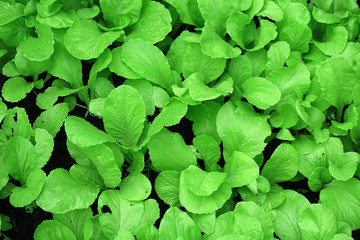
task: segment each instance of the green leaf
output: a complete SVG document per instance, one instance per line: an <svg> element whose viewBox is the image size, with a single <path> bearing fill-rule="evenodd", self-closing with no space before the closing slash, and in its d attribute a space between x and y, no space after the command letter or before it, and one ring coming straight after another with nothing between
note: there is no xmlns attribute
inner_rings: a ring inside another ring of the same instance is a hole
<svg viewBox="0 0 360 240"><path fill-rule="evenodd" d="M33 83L28 83L24 78L20 77L15 77L9 79L5 82L1 91L2 95L2 96L6 101L11 102L17 102L25 98L28 93L33 89L34 85Z"/></svg>
<svg viewBox="0 0 360 240"><path fill-rule="evenodd" d="M142 1L140 0L133 1L129 0L114 0L116 1L108 0L101 0L99 1L104 20L108 22L112 26L121 29L131 25L138 21L140 16L140 12L142 5Z"/></svg>
<svg viewBox="0 0 360 240"><path fill-rule="evenodd" d="M46 220L41 223L38 226L35 231L34 235L34 239L37 240L44 240L48 239L59 240L65 239L72 240L76 240L76 237L70 229L59 222L54 220Z"/></svg>
<svg viewBox="0 0 360 240"><path fill-rule="evenodd" d="M207 26L208 26L210 31L214 31L218 35L221 37L224 37L226 32L226 21L231 14L235 12L240 11L242 6L241 3L243 1L235 0L236 1L230 0L198 0L199 8L201 14L205 21Z"/></svg>
<svg viewBox="0 0 360 240"><path fill-rule="evenodd" d="M77 16L75 11L72 9L71 9L67 11L60 11L55 14L51 16L43 17L38 14L36 17L36 19L39 23L47 25L53 28L57 28L58 29L71 27L73 23L77 20Z"/></svg>
<svg viewBox="0 0 360 240"><path fill-rule="evenodd" d="M318 7L314 7L312 13L313 16L316 21L320 23L332 24L337 23L340 21L340 18L338 17L334 14L328 13L322 9Z"/></svg>
<svg viewBox="0 0 360 240"><path fill-rule="evenodd" d="M329 161L329 170L331 175L338 180L342 181L346 181L353 177L356 171L358 164L360 161L360 156L358 153L354 152L347 152L345 153L340 155L331 161Z"/></svg>
<svg viewBox="0 0 360 240"><path fill-rule="evenodd" d="M312 32L309 26L306 24L296 21L291 21L283 26L280 31L279 34L279 40L288 42L290 44L291 50L295 51L299 51L302 53L307 53L309 49L309 45L310 41L312 38Z"/></svg>
<svg viewBox="0 0 360 240"><path fill-rule="evenodd" d="M11 3L9 2L3 1L1 2L0 3L0 15L1 17L0 26L2 26L15 20L23 16L24 14L24 7L22 4L18 3L9 4Z"/></svg>
<svg viewBox="0 0 360 240"><path fill-rule="evenodd" d="M288 144L280 144L275 150L268 161L267 161L262 170L261 175L268 179L271 182L282 182L287 181L291 179L295 176L297 172L299 167L298 158L298 154L295 148Z"/></svg>
<svg viewBox="0 0 360 240"><path fill-rule="evenodd" d="M281 8L274 2L270 0L268 0L264 2L264 5L260 12L259 11L258 15L270 18L276 22L281 22L279 21L283 20L283 12Z"/></svg>
<svg viewBox="0 0 360 240"><path fill-rule="evenodd" d="M145 104L143 100L139 94L132 86L122 85L113 90L108 96L105 101L104 106L104 124L105 130L124 146L127 147L134 147L136 146L141 135L144 127L144 123L146 118L146 109Z"/></svg>
<svg viewBox="0 0 360 240"><path fill-rule="evenodd" d="M51 59L49 58L45 60L40 62L36 61L31 61L23 56L19 51L15 56L14 61L15 59L15 65L18 72L25 76L30 76L40 74L50 69L52 65Z"/></svg>
<svg viewBox="0 0 360 240"><path fill-rule="evenodd" d="M271 134L270 127L265 119L259 117L259 115L252 110L254 109L249 109L245 103L241 103L236 107L233 103L229 101L222 106L217 114L216 125L218 134L223 142L224 150L224 156L225 160L229 158L234 151L240 151L246 153L250 157L254 157L262 152L266 145L264 142L265 138Z"/></svg>
<svg viewBox="0 0 360 240"><path fill-rule="evenodd" d="M155 111L155 107L154 102L152 97L153 93L153 88L152 84L144 79L128 79L123 83L126 85L132 86L134 88L138 91L144 102L146 107L146 116L153 115ZM112 83L111 86L113 87Z"/></svg>
<svg viewBox="0 0 360 240"><path fill-rule="evenodd" d="M143 5L141 10L140 19L132 26L127 30L128 34L126 36L127 40L134 39L138 38L146 41L152 43L156 43L164 39L166 35L170 32L172 28L171 23L172 21L170 13L166 7L159 2L147 1L143 1ZM133 1L128 0L129 4L134 5Z"/></svg>
<svg viewBox="0 0 360 240"><path fill-rule="evenodd" d="M267 53L268 59L268 61L266 65L266 69L268 70L272 70L276 69L281 68L283 67L287 59L289 58L291 49L290 50L290 46L287 42L283 41L278 41L271 45Z"/></svg>
<svg viewBox="0 0 360 240"><path fill-rule="evenodd" d="M191 98L195 101L205 101L215 99L221 96L229 95L233 90L233 81L230 75L225 75L215 84L211 88L207 86L204 77L201 73L194 73L188 77L183 83L184 87L189 89L189 93Z"/></svg>
<svg viewBox="0 0 360 240"><path fill-rule="evenodd" d="M53 54L54 50L54 46L53 33L50 27L49 26L41 24L37 26L36 31L38 35L38 38L29 37L29 38L22 42L20 44L17 48L17 51L23 55L26 58L31 61L42 61L46 60Z"/></svg>
<svg viewBox="0 0 360 240"><path fill-rule="evenodd" d="M181 51L183 60L182 63L181 71L183 74L184 78L187 78L196 72L202 73L205 79L205 83L207 84L212 81L218 78L224 71L226 63L226 60L224 59L213 58L203 53L201 47L198 43L186 43L186 49L178 49ZM169 54L167 56L169 59Z"/></svg>
<svg viewBox="0 0 360 240"><path fill-rule="evenodd" d="M30 173L27 178L26 183L23 187L17 187L13 189L12 188L12 193L9 200L11 204L15 207L24 207L27 205L31 204L39 195L44 185L45 181L46 175L43 171L39 169L36 169Z"/></svg>
<svg viewBox="0 0 360 240"><path fill-rule="evenodd" d="M334 180L329 184L325 185L325 189L320 192L320 202L326 207L333 211L338 221L342 221L348 223L351 227L352 231L359 229L360 225L360 221L359 217L360 211L360 181L352 177L349 181L342 181Z"/></svg>
<svg viewBox="0 0 360 240"><path fill-rule="evenodd" d="M17 47L21 42L25 40L31 36L26 25L25 26L25 22L24 18L18 18L18 19L0 27L0 39L1 39L8 45L12 47Z"/></svg>
<svg viewBox="0 0 360 240"><path fill-rule="evenodd" d="M209 214L198 214L188 213L189 215L195 223L198 228L203 232L206 234L211 234L214 230L216 218L216 212Z"/></svg>
<svg viewBox="0 0 360 240"><path fill-rule="evenodd" d="M202 30L202 33L200 37L200 44L203 52L209 56L213 58L224 58L226 59L238 57L241 53L241 51L239 48L233 47L228 43L223 40L210 26L206 25L205 26Z"/></svg>
<svg viewBox="0 0 360 240"><path fill-rule="evenodd" d="M54 220L61 223L72 231L76 237L76 239L86 239L84 232L85 232L87 227L87 223L86 222L90 220L93 216L92 210L90 208L86 208L86 209L73 210L64 214L54 214L53 216Z"/></svg>
<svg viewBox="0 0 360 240"><path fill-rule="evenodd" d="M182 172L180 176L179 193L179 197L181 205L185 207L189 212L199 214L207 214L212 213L222 207L225 203L231 196L231 188L227 184L223 182L226 176L218 172L207 173L198 168L194 166L190 166ZM201 175L196 176L193 172L201 173ZM197 189L199 183L204 185ZM211 179L212 175L217 176L213 179ZM198 181L195 180L195 177L198 177ZM206 182L204 181L211 181L212 182Z"/></svg>
<svg viewBox="0 0 360 240"><path fill-rule="evenodd" d="M170 207L165 213L160 224L159 228L159 232L160 240L177 239L188 239L201 240L202 236L200 231L193 221L186 213L175 207Z"/></svg>
<svg viewBox="0 0 360 240"><path fill-rule="evenodd" d="M128 200L131 201L141 201L149 197L149 196L151 192L151 184L147 177L140 173L134 173L136 174L131 174L121 181L120 185L119 186L120 190L120 194Z"/></svg>
<svg viewBox="0 0 360 240"><path fill-rule="evenodd" d="M164 129L158 133L151 138L148 145L151 162L155 170L161 172L159 171L172 170L181 171L191 165L195 165L197 164L195 155L185 143L183 139L180 134L171 132L165 129Z"/></svg>
<svg viewBox="0 0 360 240"><path fill-rule="evenodd" d="M89 112L101 118L103 117L103 113L104 105L106 98L95 98L89 102Z"/></svg>
<svg viewBox="0 0 360 240"><path fill-rule="evenodd" d="M194 25L199 27L203 25L203 21L204 21L200 13L197 1L195 0L164 0L173 6L179 14L181 19L183 23L188 23L186 24Z"/></svg>
<svg viewBox="0 0 360 240"><path fill-rule="evenodd" d="M252 104L261 109L266 109L274 105L280 101L281 97L281 93L278 87L271 82L264 78L256 77L254 77L247 80L242 84L243 92L244 97Z"/></svg>
<svg viewBox="0 0 360 240"><path fill-rule="evenodd" d="M260 76L263 71L265 70L267 61L267 53L265 49L260 49L260 50L249 52L251 51L247 51L244 55L244 57L248 58L251 62L252 66L252 72L254 77L259 76Z"/></svg>
<svg viewBox="0 0 360 240"><path fill-rule="evenodd" d="M155 222L159 219L160 215L160 209L157 200L153 199L148 199L143 202L144 204L144 213L141 219L141 224L147 224L145 223L155 224Z"/></svg>
<svg viewBox="0 0 360 240"><path fill-rule="evenodd" d="M49 73L65 81L70 84L73 88L78 88L83 86L82 77L82 68L81 61L70 54L62 43L56 42L54 46L55 50L52 59L53 64L51 69L49 69Z"/></svg>
<svg viewBox="0 0 360 240"><path fill-rule="evenodd" d="M224 239L229 239L233 240L238 239L248 239L259 240L263 239L264 234L261 228L260 222L256 219L242 212L232 211L223 214L216 219L215 228L213 232L205 238L209 240Z"/></svg>
<svg viewBox="0 0 360 240"><path fill-rule="evenodd" d="M79 117L73 116L68 116L65 122L65 129L68 140L74 144L80 147L86 147L100 144L108 142L115 142L113 138L109 135L92 125L84 119Z"/></svg>
<svg viewBox="0 0 360 240"><path fill-rule="evenodd" d="M178 124L185 115L188 109L187 105L174 99L172 99L155 118L150 126L148 134L149 137L161 131L161 129L165 126L170 126Z"/></svg>
<svg viewBox="0 0 360 240"><path fill-rule="evenodd" d="M274 232L273 224L271 218L267 212L261 207L255 203L251 201L243 201L237 203L234 210L236 212L244 213L255 218L260 222L262 230L264 234L264 239L272 239Z"/></svg>
<svg viewBox="0 0 360 240"><path fill-rule="evenodd" d="M66 33L64 37L64 43L66 48L70 54L77 58L81 60L88 60L93 58L97 58L105 49L108 46L113 42L120 36L121 32L101 32L97 24L94 20L79 20L74 23Z"/></svg>
<svg viewBox="0 0 360 240"><path fill-rule="evenodd" d="M47 110L43 112L38 116L33 125L34 128L42 128L48 131L54 138L56 135L60 130L66 118L69 111L69 110L66 103L60 103L55 105Z"/></svg>
<svg viewBox="0 0 360 240"><path fill-rule="evenodd" d="M91 161L98 171L100 176L104 181L106 187L113 188L117 187L120 183L122 174L116 162L114 154L112 150L104 144L95 145L86 147L80 147L83 154Z"/></svg>
<svg viewBox="0 0 360 240"><path fill-rule="evenodd" d="M215 192L224 181L226 179L226 175L225 173L217 172L206 172L197 167L193 165L190 165L187 169L182 172L182 176L184 179L184 184L185 182L187 188L193 193L198 196L208 196Z"/></svg>
<svg viewBox="0 0 360 240"><path fill-rule="evenodd" d="M260 26L257 30L254 21L249 21L249 20L247 15L242 13L235 13L228 18L226 25L227 31L231 37L240 47L249 51L255 51L261 49L271 41L275 39L277 35L276 26L275 24L269 21L265 20L260 20ZM249 32L254 35L251 37L249 36Z"/></svg>
<svg viewBox="0 0 360 240"><path fill-rule="evenodd" d="M277 215L274 223L274 227L276 235L281 239L289 239L300 240L302 239L299 224L298 226L299 219L304 210L310 205L309 201L302 195L292 190L285 190L284 192L286 195L286 199L284 203L278 207L274 209Z"/></svg>
<svg viewBox="0 0 360 240"><path fill-rule="evenodd" d="M196 136L193 140L193 144L202 157L204 161L205 165L205 168L207 171L216 170L217 162L219 161L221 154L219 145L215 140L215 139L210 136L206 135L198 135L200 136Z"/></svg>
<svg viewBox="0 0 360 240"><path fill-rule="evenodd" d="M355 71L351 65L343 57L339 56L335 56L328 59L322 62L319 67L318 72L318 81L324 94L327 101L337 108L342 109L344 105L351 103L353 98L352 95L352 90L358 86L357 75Z"/></svg>
<svg viewBox="0 0 360 240"><path fill-rule="evenodd" d="M326 28L325 33L322 34L322 39L320 40L316 39L316 35L315 37L314 44L324 53L328 55L332 56L336 55L340 53L344 50L347 40L348 36L347 38L348 33L345 27L344 26L336 25L327 25Z"/></svg>
<svg viewBox="0 0 360 240"><path fill-rule="evenodd" d="M115 237L119 231L125 230L133 233L139 225L144 212L144 202L131 202L126 199L121 195L119 191L115 190L107 190L102 192L98 200L98 211L100 214L99 219L101 226L103 232L108 239L115 239ZM104 206L107 206L110 210L111 213L103 213Z"/></svg>
<svg viewBox="0 0 360 240"><path fill-rule="evenodd" d="M91 98L94 98L94 96L96 93L96 85L99 79L103 79L100 77L98 78L98 73L107 68L111 61L112 61L112 57L111 52L107 47L99 56L95 62L92 66L92 67L89 74L88 85L90 89L91 94ZM111 83L108 84L112 85Z"/></svg>
<svg viewBox="0 0 360 240"><path fill-rule="evenodd" d="M318 167L314 169L311 174L308 178L308 183L309 187L313 192L317 192L321 190L323 186L323 184L331 181L332 179L332 177L328 169L324 167Z"/></svg>
<svg viewBox="0 0 360 240"><path fill-rule="evenodd" d="M241 55L236 58L230 60L229 69L229 73L232 77L234 81L234 85L239 88L245 80L252 77L253 73L253 67L251 62L249 58L248 58L243 55Z"/></svg>
<svg viewBox="0 0 360 240"><path fill-rule="evenodd" d="M37 168L38 163L37 161L37 157L34 146L32 145L30 141L20 136L13 136L7 141L5 150L3 158L4 166L8 173L15 179L19 181L23 184L25 184L30 173Z"/></svg>
<svg viewBox="0 0 360 240"><path fill-rule="evenodd" d="M7 114L4 119L2 125L2 131L5 135L9 137L12 136L21 136L29 140L34 133L30 123L29 120L28 116L24 108L20 108L16 107L9 110L8 110ZM4 141L2 142L6 142L6 140Z"/></svg>
<svg viewBox="0 0 360 240"><path fill-rule="evenodd" d="M62 168L58 168L52 171L51 171L47 178L43 189L36 201L39 206L44 210L48 212L60 214L65 213L72 210L81 209L89 207L95 200L99 192L99 188L90 184L85 184L77 180L71 176L69 172Z"/></svg>
<svg viewBox="0 0 360 240"><path fill-rule="evenodd" d="M167 204L174 207L180 207L179 196L179 195L180 172L176 171L170 171L166 170L159 173L155 181L155 183L154 187L156 192L160 199L164 201Z"/></svg>
<svg viewBox="0 0 360 240"><path fill-rule="evenodd" d="M227 173L226 182L228 184L233 188L237 187L241 187L249 184L256 180L259 175L259 167L255 161L244 153L236 151L234 151L230 158L225 161L224 171Z"/></svg>
<svg viewBox="0 0 360 240"><path fill-rule="evenodd" d="M122 55L122 61L128 66L136 73L142 77L154 83L159 85L164 88L169 89L173 82L170 66L167 60L161 51L156 47L150 43L144 41L140 39L132 39L123 44Z"/></svg>
<svg viewBox="0 0 360 240"><path fill-rule="evenodd" d="M312 204L307 207L303 212L298 220L298 224L300 229L301 235L303 239L331 239L337 233L338 227L337 220L333 212L329 209L325 207L321 204Z"/></svg>
<svg viewBox="0 0 360 240"><path fill-rule="evenodd" d="M158 240L159 238L159 231L156 227L149 223L145 223L147 224L142 224L137 228L135 232L136 238L138 240Z"/></svg>
<svg viewBox="0 0 360 240"><path fill-rule="evenodd" d="M276 69L272 71L267 75L266 79L270 81L280 89L281 93L281 103L292 97L300 95L305 93L309 90L311 81L310 80L310 73L304 64L293 64L292 66Z"/></svg>
<svg viewBox="0 0 360 240"><path fill-rule="evenodd" d="M335 234L333 238L331 239L334 240L352 240L354 239L350 236L342 233L340 234Z"/></svg>
<svg viewBox="0 0 360 240"><path fill-rule="evenodd" d="M96 5L95 5L90 8L82 8L78 9L76 13L80 20L81 19L90 19L96 17L100 12L100 8Z"/></svg>
<svg viewBox="0 0 360 240"><path fill-rule="evenodd" d="M123 50L126 45L122 45L122 46L115 48L111 51L112 55L112 60L109 66L110 71L115 73L119 76L130 79L140 79L141 77L136 73L128 66L126 65L122 59L123 55Z"/></svg>
<svg viewBox="0 0 360 240"><path fill-rule="evenodd" d="M89 184L100 189L100 188L104 188L104 184L102 179L97 170L92 167L82 166L84 165L73 164L69 171L71 176L72 176L75 180L87 185Z"/></svg>

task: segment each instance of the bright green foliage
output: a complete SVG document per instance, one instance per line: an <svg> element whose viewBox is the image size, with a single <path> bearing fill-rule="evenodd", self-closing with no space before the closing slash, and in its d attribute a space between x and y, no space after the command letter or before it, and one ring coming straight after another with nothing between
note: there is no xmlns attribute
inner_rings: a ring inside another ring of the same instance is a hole
<svg viewBox="0 0 360 240"><path fill-rule="evenodd" d="M207 239L211 240L220 239L251 239L258 240L263 239L264 234L261 228L261 225L259 221L253 217L242 212L234 211L230 211L218 217L216 220L214 232L209 235Z"/></svg>
<svg viewBox="0 0 360 240"><path fill-rule="evenodd" d="M100 30L95 21L91 20L77 20L66 33L64 37L64 43L66 48L70 54L77 58L81 60L86 60L99 57L99 56L105 49L108 46L120 36L120 32L106 32L104 33Z"/></svg>
<svg viewBox="0 0 360 240"><path fill-rule="evenodd" d="M123 46L121 60L128 66L136 73L140 76L154 83L159 85L164 88L169 88L173 83L172 75L170 67L168 61L160 50L151 44L140 39L134 39L126 42Z"/></svg>
<svg viewBox="0 0 360 240"><path fill-rule="evenodd" d="M146 108L144 103L140 95L133 87L124 85L117 88L112 91L108 96L105 101L104 106L104 122L105 130L124 146L129 147L135 147L139 139L143 129L146 113Z"/></svg>
<svg viewBox="0 0 360 240"><path fill-rule="evenodd" d="M242 152L235 151L231 156L226 162L224 168L227 174L226 182L232 187L241 187L249 184L253 182L258 177L259 173L259 168L255 161Z"/></svg>
<svg viewBox="0 0 360 240"><path fill-rule="evenodd" d="M267 80L263 78L257 77L253 77L255 78L250 78L247 80L242 84L243 92L244 97L251 103L257 107L258 108L262 109L266 109L273 105L274 105L279 102L281 97L281 93L277 86L274 85L274 84Z"/></svg>
<svg viewBox="0 0 360 240"><path fill-rule="evenodd" d="M176 206L176 207L180 206L179 197L180 172L176 171L162 171L157 177L155 181L155 185L154 185L157 195L167 204L171 206Z"/></svg>
<svg viewBox="0 0 360 240"><path fill-rule="evenodd" d="M360 185L359 180L352 178L347 181L334 180L329 184L320 192L320 202L326 207L332 210L338 220L348 223L351 227L352 230L359 228L360 222L358 217L360 209L359 206L360 197L359 186Z"/></svg>
<svg viewBox="0 0 360 240"><path fill-rule="evenodd" d="M197 167L191 165L180 174L179 197L181 205L185 207L189 212L197 214L208 214L213 212L222 207L231 194L231 187L224 182L226 177L224 173L213 172L207 173ZM194 174L197 174L197 181L193 178ZM208 184L206 179L212 179ZM199 182L203 184L199 186Z"/></svg>
<svg viewBox="0 0 360 240"><path fill-rule="evenodd" d="M149 152L153 167L158 171L171 170L181 171L191 165L196 165L196 158L195 156L179 134L170 132L164 128L162 131L152 137L149 143ZM166 148L162 147L166 145Z"/></svg>
<svg viewBox="0 0 360 240"><path fill-rule="evenodd" d="M12 238L102 240L173 240L202 239L206 240L341 239L355 239L353 231L360 230L360 166L360 42L360 8L356 0L162 0L2 0L0 4L0 68L1 72L0 121L0 198L9 216L0 213L0 238ZM17 219L12 219L15 213L27 212L27 216L45 220L29 233Z"/></svg>
<svg viewBox="0 0 360 240"><path fill-rule="evenodd" d="M250 157L253 157L259 154L264 149L265 145L264 141L266 137L270 135L270 128L266 120L259 117L257 115L251 108L243 103L236 107L231 101L222 106L218 113L216 121L217 131L224 145L224 155L225 159L229 158L233 151L241 151L245 153Z"/></svg>
<svg viewBox="0 0 360 240"><path fill-rule="evenodd" d="M27 178L26 183L23 187L18 187L13 189L9 200L11 204L15 207L23 207L30 204L33 201L38 197L44 185L46 176L44 172L40 169L36 169L30 173Z"/></svg>
<svg viewBox="0 0 360 240"><path fill-rule="evenodd" d="M134 39L138 38L152 43L156 43L164 39L167 34L171 31L171 21L172 21L170 13L162 4L158 2L148 1L143 1L143 5L141 9L141 17L134 25L129 28L129 34L127 35L127 39ZM131 8L142 2L139 0L135 1L126 1Z"/></svg>
<svg viewBox="0 0 360 240"><path fill-rule="evenodd" d="M68 116L65 122L65 130L69 141L76 145L80 147L86 147L104 143L109 142L114 142L113 138L107 134L101 131L83 119L75 116Z"/></svg>
<svg viewBox="0 0 360 240"><path fill-rule="evenodd" d="M147 177L142 174L133 174L126 177L126 178L122 180L119 186L121 195L130 201L140 201L145 199L150 195L151 191L151 184Z"/></svg>
<svg viewBox="0 0 360 240"><path fill-rule="evenodd" d="M69 172L63 169L59 168L54 170L49 174L47 178L43 189L36 201L39 206L43 209L55 213L65 213L72 210L85 208L91 205L94 201L98 195L99 189L91 184L85 184L77 180L71 176ZM78 199L74 202L74 198Z"/></svg>
<svg viewBox="0 0 360 240"><path fill-rule="evenodd" d="M43 240L51 238L51 239L58 240L63 239L76 240L76 236L73 234L71 230L59 222L58 221L50 220L46 220L39 225L34 234L34 239L39 240Z"/></svg>
<svg viewBox="0 0 360 240"><path fill-rule="evenodd" d="M28 177L31 173L33 171L37 168L37 157L34 146L28 140L23 137L19 136L14 136L8 140L3 157L4 161L4 166L8 173L10 173L12 177L22 183L26 183Z"/></svg>
<svg viewBox="0 0 360 240"><path fill-rule="evenodd" d="M60 103L56 105L41 113L39 116L35 121L33 126L36 128L42 128L48 131L52 136L53 137L55 137L57 133L58 133L66 118L69 111L68 107L66 103Z"/></svg>
<svg viewBox="0 0 360 240"><path fill-rule="evenodd" d="M290 190L285 190L286 198L285 202L274 210L276 212L277 216L275 220L274 225L275 233L282 239L302 239L299 225L300 217L304 211L310 204L306 198L300 194L294 191Z"/></svg>
<svg viewBox="0 0 360 240"><path fill-rule="evenodd" d="M333 239L333 237L337 232L338 228L335 215L331 210L327 208L320 204L312 204L307 207L300 216L298 224L301 232L302 238L307 239L315 238L320 239Z"/></svg>
<svg viewBox="0 0 360 240"><path fill-rule="evenodd" d="M114 1L104 0L99 1L101 9L103 13L104 20L107 21L110 26L115 27L120 29L133 24L139 19L142 2L138 0L134 1L127 0L127 1L120 0Z"/></svg>
<svg viewBox="0 0 360 240"><path fill-rule="evenodd" d="M264 166L262 172L261 171L262 176L266 177L270 182L280 182L287 181L291 179L296 175L298 168L298 158L297 153L294 147L288 144L280 144L276 149L269 160Z"/></svg>
<svg viewBox="0 0 360 240"><path fill-rule="evenodd" d="M200 230L197 227L192 219L184 212L177 208L173 207L168 209L164 215L163 219L160 224L159 231L159 235L161 240L181 238L184 239L193 239L195 240L202 239Z"/></svg>
<svg viewBox="0 0 360 240"><path fill-rule="evenodd" d="M7 80L4 85L1 92L5 100L9 102L17 102L25 98L28 93L33 89L34 85L33 83L29 83L23 78L19 77L15 77Z"/></svg>
<svg viewBox="0 0 360 240"><path fill-rule="evenodd" d="M357 77L357 73L353 68L343 57L339 56L335 56L328 59L321 63L318 71L319 75L318 80L322 90L323 90L327 101L337 108L342 109L345 104L351 103L352 99L351 94L353 89L359 85L359 81L356 81Z"/></svg>

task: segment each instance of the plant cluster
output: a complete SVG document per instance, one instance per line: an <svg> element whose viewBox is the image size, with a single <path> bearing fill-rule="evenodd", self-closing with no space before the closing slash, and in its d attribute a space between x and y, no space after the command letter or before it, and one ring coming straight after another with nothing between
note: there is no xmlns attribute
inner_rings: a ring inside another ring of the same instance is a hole
<svg viewBox="0 0 360 240"><path fill-rule="evenodd" d="M345 240L352 239L352 232L360 229L360 44L358 40L360 24L360 9L355 0L161 0L1 0L0 5L0 67L2 71L0 107L0 199L7 199L14 208L26 208L29 212L39 208L51 214L53 218L42 221L30 237L36 240L126 240L169 240L176 239L237 240L304 239ZM70 168L59 167L45 171L57 142L53 139L63 130L66 134L66 149L74 160ZM6 236L11 228L10 218L0 213L0 235ZM31 105L42 110L31 122L29 116L35 114L26 107ZM84 117L72 114L79 108L85 108ZM297 189L290 187L300 182L304 186ZM96 118L100 125L88 120ZM16 104L27 102L25 108ZM318 197L310 199L308 192ZM190 122L190 131L184 130Z"/></svg>

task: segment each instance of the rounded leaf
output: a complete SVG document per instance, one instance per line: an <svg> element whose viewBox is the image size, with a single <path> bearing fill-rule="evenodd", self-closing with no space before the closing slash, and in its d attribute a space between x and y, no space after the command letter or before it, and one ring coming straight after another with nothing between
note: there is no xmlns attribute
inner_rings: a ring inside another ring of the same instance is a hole
<svg viewBox="0 0 360 240"><path fill-rule="evenodd" d="M67 227L59 222L54 220L45 220L39 225L35 231L34 235L34 239L37 240L50 240L48 239L55 240L65 240L63 239L70 240L76 240L76 238L72 231Z"/></svg>
<svg viewBox="0 0 360 240"><path fill-rule="evenodd" d="M152 186L148 178L142 174L140 173L136 173L128 176L124 179L121 182L119 186L121 195L130 201L141 201L145 199L150 195Z"/></svg>
<svg viewBox="0 0 360 240"><path fill-rule="evenodd" d="M43 190L36 201L39 206L44 210L48 212L55 213L65 213L72 210L86 208L92 204L96 198L99 192L99 188L78 181L71 176L69 172L62 168L58 168L50 172L46 180Z"/></svg>
<svg viewBox="0 0 360 240"><path fill-rule="evenodd" d="M146 118L146 107L144 102L137 90L130 86L126 85L122 85L111 91L106 99L104 105L103 119L104 123L105 130L124 146L129 147L134 147L136 146L141 135L144 127L144 123Z"/></svg>
<svg viewBox="0 0 360 240"><path fill-rule="evenodd" d="M17 102L25 98L27 93L28 93L33 89L34 85L33 83L28 83L24 78L20 77L15 77L7 80L4 84L1 92L4 99L9 102Z"/></svg>
<svg viewBox="0 0 360 240"><path fill-rule="evenodd" d="M108 46L118 38L122 34L119 32L101 32L94 20L79 20L73 24L65 34L64 39L65 46L69 53L75 57L82 60L88 60L93 58L97 58L105 49Z"/></svg>

